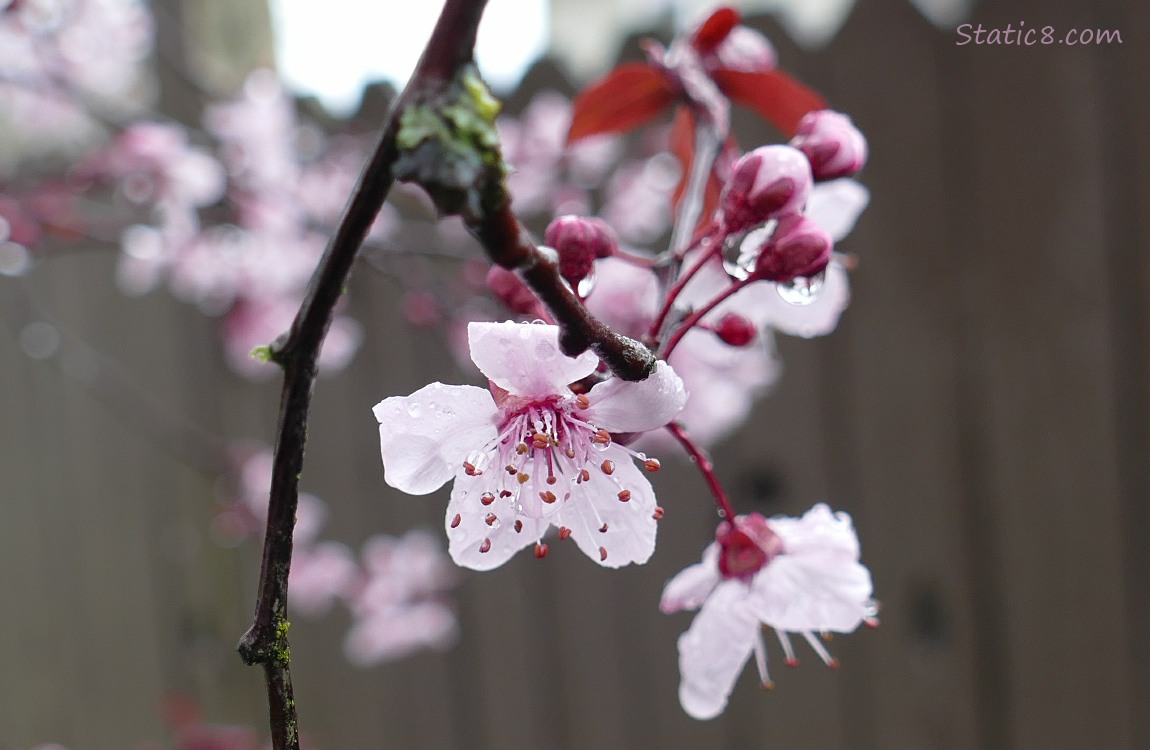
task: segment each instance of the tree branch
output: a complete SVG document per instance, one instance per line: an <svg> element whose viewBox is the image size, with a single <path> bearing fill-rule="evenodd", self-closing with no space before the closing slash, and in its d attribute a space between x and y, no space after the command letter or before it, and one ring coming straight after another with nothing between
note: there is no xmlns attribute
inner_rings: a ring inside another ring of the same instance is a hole
<svg viewBox="0 0 1150 750"><path fill-rule="evenodd" d="M566 354L573 356L591 348L616 375L625 380L643 380L655 370L656 359L649 349L637 341L617 334L592 315L561 277L557 255L536 246L525 229L510 209L509 202L505 202L500 208L477 217L466 218L468 228L483 246L492 261L505 268L517 271L524 281L544 303L560 327L560 346Z"/></svg>
<svg viewBox="0 0 1150 750"><path fill-rule="evenodd" d="M402 116L415 103L444 88L471 59L479 21L487 0L448 0L408 86L392 106L375 152L363 171L353 195L309 285L303 303L287 335L271 347L271 357L285 370L272 481L256 607L252 625L241 639L237 649L246 663L265 667L273 748L277 750L299 750L298 717L292 689L286 611L299 478L302 468L308 416L318 354L356 256L395 179L394 165L399 157L397 142Z"/></svg>

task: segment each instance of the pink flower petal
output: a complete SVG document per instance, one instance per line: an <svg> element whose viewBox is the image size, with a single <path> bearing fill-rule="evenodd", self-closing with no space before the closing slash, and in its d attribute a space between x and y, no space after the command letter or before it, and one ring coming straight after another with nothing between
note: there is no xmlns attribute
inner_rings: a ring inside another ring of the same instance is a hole
<svg viewBox="0 0 1150 750"><path fill-rule="evenodd" d="M641 564L647 562L654 550L658 523L654 518L656 499L651 485L626 452L614 445L601 453L603 460L613 462L613 472L609 476L601 471L592 471L590 480L573 486L571 497L555 515L551 523L571 528L571 537L586 555L605 567L616 568L632 563ZM626 502L619 498L622 492L628 493ZM608 530L601 531L605 523Z"/></svg>
<svg viewBox="0 0 1150 750"><path fill-rule="evenodd" d="M759 319L769 326L783 333L808 338L828 334L836 328L842 313L850 302L850 291L848 274L842 264L833 259L826 269L823 283L815 298L808 305L795 305L787 302L779 295L774 284L755 284L750 287L760 294L756 305Z"/></svg>
<svg viewBox="0 0 1150 750"><path fill-rule="evenodd" d="M631 432L641 432L662 427L675 418L687 403L688 394L681 379L665 361L659 361L655 373L643 381L632 382L614 378L594 386L587 395L591 404L587 411L589 420L608 431Z"/></svg>
<svg viewBox="0 0 1150 750"><path fill-rule="evenodd" d="M757 616L766 624L780 631L813 632L823 631L850 632L856 629L867 615L873 589L869 571L858 562L840 556L823 554L782 554L758 572L753 581L753 595L750 600Z"/></svg>
<svg viewBox="0 0 1150 750"><path fill-rule="evenodd" d="M806 215L820 225L837 242L846 237L853 228L858 217L869 203L869 193L866 188L854 180L844 178L816 184L812 189L805 210Z"/></svg>
<svg viewBox="0 0 1150 750"><path fill-rule="evenodd" d="M853 632L867 615L873 590L869 571L859 563L859 542L847 513L834 513L824 504L819 503L799 519L773 518L767 522L781 540L785 551L755 575L753 605L763 622L779 630Z"/></svg>
<svg viewBox="0 0 1150 750"><path fill-rule="evenodd" d="M490 570L504 563L518 551L537 542L547 528L547 521L515 513L505 502L485 504L482 498L489 484L485 476L470 477L462 473L456 477L445 519L445 525L449 543L449 552L455 563L463 567L481 571ZM492 513L497 518L488 524L488 518ZM497 472L501 467L492 468Z"/></svg>
<svg viewBox="0 0 1150 750"><path fill-rule="evenodd" d="M711 543L704 552L702 562L688 567L676 575L665 585L660 602L660 610L667 615L678 611L698 609L720 582L721 578L717 563L719 548L717 543Z"/></svg>
<svg viewBox="0 0 1150 750"><path fill-rule="evenodd" d="M345 653L350 661L359 666L370 666L381 662L400 659L424 647L442 649L451 645L458 639L459 631L457 619L450 608L438 602L426 601L404 606L398 606L358 619L347 635L344 645Z"/></svg>
<svg viewBox="0 0 1150 750"><path fill-rule="evenodd" d="M827 554L836 553L857 561L860 555L859 542L850 515L841 511L833 513L826 503L817 503L800 518L777 516L768 520L769 527L781 538L787 554Z"/></svg>
<svg viewBox="0 0 1150 750"><path fill-rule="evenodd" d="M468 335L472 359L486 377L513 395L536 396L568 394L568 385L591 374L597 366L598 360L593 352L585 352L576 358L567 357L560 351L558 341L559 331L558 326L521 324L512 322L496 323L473 322L468 325Z"/></svg>
<svg viewBox="0 0 1150 750"><path fill-rule="evenodd" d="M386 483L409 494L427 494L437 489L459 472L470 451L478 449L497 436L494 422L498 411L488 392L478 387L443 385L437 381L406 397L390 397L376 405L373 410L380 424L381 447Z"/></svg>
<svg viewBox="0 0 1150 750"><path fill-rule="evenodd" d="M679 639L678 644L681 679L679 694L685 712L697 719L710 719L720 714L726 706L735 682L750 656L759 633L759 621L746 603L747 585L737 581L726 581L719 585L707 600L687 631Z"/></svg>

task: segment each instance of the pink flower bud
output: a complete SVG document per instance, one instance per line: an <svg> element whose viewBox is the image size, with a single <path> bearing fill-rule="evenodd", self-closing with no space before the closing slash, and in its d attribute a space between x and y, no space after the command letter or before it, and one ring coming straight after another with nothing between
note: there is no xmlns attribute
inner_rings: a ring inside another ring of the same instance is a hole
<svg viewBox="0 0 1150 750"><path fill-rule="evenodd" d="M600 219L567 215L557 218L550 223L545 232L545 244L557 251L559 258L561 275L574 286L591 274L594 259L608 257L614 254L618 246L618 242L610 226Z"/></svg>
<svg viewBox="0 0 1150 750"><path fill-rule="evenodd" d="M763 72L773 70L778 63L774 48L765 36L756 30L740 25L735 27L704 61L707 68L718 68L748 72Z"/></svg>
<svg viewBox="0 0 1150 750"><path fill-rule="evenodd" d="M819 182L853 175L862 168L867 158L867 141L848 116L829 110L822 110L806 114L799 123L796 136L791 140L791 145L800 150L809 158L814 178Z"/></svg>
<svg viewBox="0 0 1150 750"><path fill-rule="evenodd" d="M751 513L720 524L716 532L716 539L720 548L718 564L723 578L749 578L784 550L782 541L769 526L765 518L761 514Z"/></svg>
<svg viewBox="0 0 1150 750"><path fill-rule="evenodd" d="M725 343L731 346L738 347L747 346L755 339L757 332L753 323L744 316L734 313L728 313L712 328L713 332Z"/></svg>
<svg viewBox="0 0 1150 750"><path fill-rule="evenodd" d="M787 145L771 145L757 148L736 161L732 168L732 175L723 190L720 201L724 225L728 232L739 232L773 219L801 211L807 199L812 183L811 163L801 152Z"/></svg>
<svg viewBox="0 0 1150 750"><path fill-rule="evenodd" d="M788 282L797 277L811 277L823 271L829 263L833 246L833 239L812 220L799 213L782 218L769 239L763 246L756 259L753 274L756 278L779 282Z"/></svg>
<svg viewBox="0 0 1150 750"><path fill-rule="evenodd" d="M491 268L487 275L487 286L498 299L512 312L523 314L534 314L538 304L538 299L527 285L512 271L496 265Z"/></svg>

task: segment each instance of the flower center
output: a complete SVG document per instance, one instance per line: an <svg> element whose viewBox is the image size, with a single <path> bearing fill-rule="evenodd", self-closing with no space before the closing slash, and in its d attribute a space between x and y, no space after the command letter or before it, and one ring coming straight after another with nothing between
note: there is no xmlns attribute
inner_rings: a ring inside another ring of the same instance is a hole
<svg viewBox="0 0 1150 750"><path fill-rule="evenodd" d="M720 547L719 564L720 572L724 578L749 578L772 560L776 556L784 551L782 541L770 528L765 518L758 513L736 517L733 522L722 523L715 534Z"/></svg>
<svg viewBox="0 0 1150 750"><path fill-rule="evenodd" d="M590 406L586 397L581 395L573 398L550 398L543 400L527 400L511 397L502 405L503 417L498 437L480 450L473 452L464 464L465 472L471 476L490 476L480 500L489 507L498 499L504 500L514 513L536 518L550 516L560 508L578 488L596 476L608 477L618 485L618 496L621 501L629 501L631 492L614 478L615 464L601 455L612 443L611 434L587 421L578 413Z"/></svg>
<svg viewBox="0 0 1150 750"><path fill-rule="evenodd" d="M591 404L585 395L563 398L555 396L540 400L509 397L499 400L503 416L498 436L478 451L474 451L463 465L467 476L482 477L480 501L486 512L483 520L495 530L509 520L516 534L525 528L520 516L546 520L559 527L559 540L567 540L574 530L565 524L573 524L587 539L600 534L599 558L605 560L619 530L611 532L596 503L613 496L621 503L631 502L633 492L624 482L611 456L640 459L649 473L660 469L659 461L614 442L609 432L589 422L583 414ZM581 492L584 500L575 512L558 515L570 499L579 500ZM546 557L548 546L537 539L536 557ZM486 537L478 550L483 554L491 549L491 539ZM658 521L663 509L656 507L653 516ZM457 513L451 526L461 523L461 515ZM548 527L537 528L540 535Z"/></svg>

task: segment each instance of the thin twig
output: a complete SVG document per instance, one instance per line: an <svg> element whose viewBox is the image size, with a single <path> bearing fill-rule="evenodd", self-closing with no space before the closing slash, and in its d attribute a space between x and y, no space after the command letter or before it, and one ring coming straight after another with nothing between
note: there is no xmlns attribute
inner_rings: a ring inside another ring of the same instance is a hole
<svg viewBox="0 0 1150 750"><path fill-rule="evenodd" d="M396 142L401 114L419 91L441 86L471 60L477 29L486 0L448 0L410 82L392 108L375 152L363 172L352 197L310 283L300 309L285 340L272 347L272 357L285 371L259 586L253 624L241 639L237 650L248 664L264 666L267 685L272 741L274 750L299 750L297 711L292 689L286 613L294 525L306 437L306 428L318 353L359 250L394 181L393 168L398 155Z"/></svg>
<svg viewBox="0 0 1150 750"><path fill-rule="evenodd" d="M720 517L729 520L735 518L735 514L730 502L714 471L714 468L707 453L691 439L682 425L677 422L672 422L665 427L688 453L692 461L703 475L713 496Z"/></svg>
<svg viewBox="0 0 1150 750"><path fill-rule="evenodd" d="M592 315L562 278L556 256L537 247L523 226L510 210L509 203L468 223L468 228L477 238L495 263L517 272L543 302L561 328L560 346L567 355L574 356L590 348L620 378L633 381L646 379L654 370L657 362L649 349L635 340L617 334Z"/></svg>

